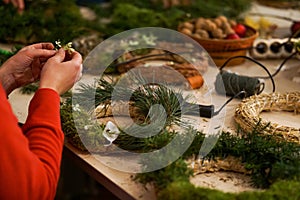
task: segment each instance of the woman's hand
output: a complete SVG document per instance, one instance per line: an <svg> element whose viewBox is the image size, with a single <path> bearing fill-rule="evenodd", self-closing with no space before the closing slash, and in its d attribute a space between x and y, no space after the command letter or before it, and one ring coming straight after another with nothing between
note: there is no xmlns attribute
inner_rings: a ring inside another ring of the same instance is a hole
<svg viewBox="0 0 300 200"><path fill-rule="evenodd" d="M9 4L7 3L12 3L18 10L19 13L22 13L25 7L25 5L24 0L3 0L4 3Z"/></svg>
<svg viewBox="0 0 300 200"><path fill-rule="evenodd" d="M37 43L23 48L13 56L6 61L0 68L0 81L7 93L7 95L11 93L14 89L28 84L34 82L39 79L40 72L42 68L45 63L50 57L54 56L56 52L52 43Z"/></svg>
<svg viewBox="0 0 300 200"><path fill-rule="evenodd" d="M40 84L39 88L49 88L55 90L58 94L62 94L69 90L80 78L82 74L82 57L79 53L75 51L70 54L62 48L56 53L56 55L49 59L45 64L41 72L40 79Z"/></svg>

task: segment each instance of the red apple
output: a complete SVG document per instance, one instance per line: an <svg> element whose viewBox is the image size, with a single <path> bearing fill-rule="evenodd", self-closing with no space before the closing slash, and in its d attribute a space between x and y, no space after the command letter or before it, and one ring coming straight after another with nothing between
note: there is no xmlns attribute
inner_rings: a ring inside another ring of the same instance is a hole
<svg viewBox="0 0 300 200"><path fill-rule="evenodd" d="M293 23L291 27L291 32L294 37L299 37L300 35L300 21L297 21L293 22ZM298 32L298 34L295 33Z"/></svg>
<svg viewBox="0 0 300 200"><path fill-rule="evenodd" d="M243 24L237 23L236 25L232 27L236 34L240 37L245 37L246 33L246 28Z"/></svg>
<svg viewBox="0 0 300 200"><path fill-rule="evenodd" d="M227 39L240 39L240 36L238 34L234 33L230 34L228 34L226 38Z"/></svg>

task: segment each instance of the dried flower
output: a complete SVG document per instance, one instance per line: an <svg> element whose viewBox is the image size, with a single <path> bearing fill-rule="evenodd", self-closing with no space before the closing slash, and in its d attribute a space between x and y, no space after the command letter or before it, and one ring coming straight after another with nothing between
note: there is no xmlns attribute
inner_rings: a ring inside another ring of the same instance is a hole
<svg viewBox="0 0 300 200"><path fill-rule="evenodd" d="M55 49L57 50L61 48L62 48L70 54L72 54L75 50L72 46L72 42L68 42L67 44L63 45L62 46L61 41L57 40L59 41L55 41Z"/></svg>

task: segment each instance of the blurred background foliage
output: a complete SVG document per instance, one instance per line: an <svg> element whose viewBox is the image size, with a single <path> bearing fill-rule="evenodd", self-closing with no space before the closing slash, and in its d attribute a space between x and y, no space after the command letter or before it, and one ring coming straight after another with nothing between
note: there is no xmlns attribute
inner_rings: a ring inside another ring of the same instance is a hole
<svg viewBox="0 0 300 200"><path fill-rule="evenodd" d="M81 36L88 35L92 32L101 32L104 38L109 37L113 35L132 28L155 26L176 29L178 24L184 20L201 16L206 17L215 17L219 15L224 15L231 18L236 18L243 12L250 8L252 1L244 0L211 0L207 1L199 0L190 0L188 4L180 4L167 7L163 5L163 0L149 0L145 1L135 0L88 1L84 1L66 0L25 0L26 9L22 14L18 14L15 8L0 1L0 15L1 19L0 24L0 42L26 44L41 41L54 41L59 39L63 42L71 41ZM84 20L80 13L80 6L83 5L90 8L95 12L96 18L92 20Z"/></svg>
<svg viewBox="0 0 300 200"><path fill-rule="evenodd" d="M86 32L84 21L81 16L78 7L73 0L36 0L34 1L25 1L26 9L22 14L17 13L16 9L10 5L5 5L1 0L0 7L0 19L1 17L0 26L1 26L0 33L1 42L9 42L26 43L24 44L40 41L53 41L58 39L62 39L68 41Z"/></svg>
<svg viewBox="0 0 300 200"><path fill-rule="evenodd" d="M212 18L221 15L227 16L229 18L237 19L240 14L248 10L251 6L251 1L245 0L225 0L221 1L217 0L211 0L207 1L199 0L192 0L185 4L179 4L167 7L164 5L162 0L149 0L145 1L133 0L111 0L108 6L95 6L91 7L100 19L104 18L109 19L107 23L103 23L99 25L104 33L105 36L110 36L125 30L141 27L153 27L155 26L176 29L179 23L185 20L200 17Z"/></svg>

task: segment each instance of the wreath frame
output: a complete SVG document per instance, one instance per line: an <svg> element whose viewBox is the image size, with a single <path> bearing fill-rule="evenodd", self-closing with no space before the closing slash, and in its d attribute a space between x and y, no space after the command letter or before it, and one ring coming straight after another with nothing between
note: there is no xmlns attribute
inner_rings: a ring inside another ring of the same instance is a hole
<svg viewBox="0 0 300 200"><path fill-rule="evenodd" d="M259 128L263 134L273 134L279 137L292 142L300 143L300 128L291 127L282 125L265 120L260 117L260 113L267 111L267 112L278 111L284 111L293 112L297 115L300 111L300 92L289 92L281 94L279 93L263 94L250 96L250 97L243 100L238 106L235 111L234 119L239 126L245 131L249 132L255 128ZM257 126L259 123L259 127Z"/></svg>

